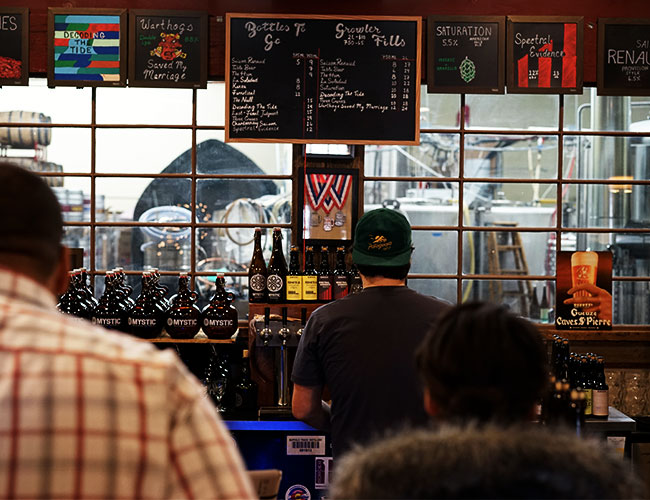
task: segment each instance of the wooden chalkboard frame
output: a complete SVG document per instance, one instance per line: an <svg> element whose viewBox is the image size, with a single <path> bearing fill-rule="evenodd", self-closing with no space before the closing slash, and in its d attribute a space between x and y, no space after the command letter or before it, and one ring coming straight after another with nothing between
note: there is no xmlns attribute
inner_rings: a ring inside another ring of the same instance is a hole
<svg viewBox="0 0 650 500"><path fill-rule="evenodd" d="M627 25L634 26L647 26L650 33L650 19L636 18L598 18L598 25L597 60L597 94L605 96L650 96L650 87L635 88L633 87L620 87L606 86L605 79L605 62L606 58L605 51L605 41L606 31L608 26L623 26Z"/></svg>
<svg viewBox="0 0 650 500"><path fill-rule="evenodd" d="M421 75L422 45L422 18L418 16L375 16L288 14L226 13L225 61L226 106L225 142L247 142L252 143L263 142L303 144L314 143L336 144L334 143L359 144L419 145L420 140L420 129ZM416 24L415 75L415 97L413 101L414 111L414 129L413 138L408 140L382 140L347 138L334 139L330 137L318 138L284 137L280 138L274 137L263 138L259 137L249 138L231 137L230 132L230 94L231 90L230 73L231 47L231 20L240 18L247 19L294 19L327 20L381 21L392 22L412 22Z"/></svg>
<svg viewBox="0 0 650 500"><path fill-rule="evenodd" d="M507 92L513 94L517 93L522 94L582 94L583 82L584 38L584 18L581 16L507 16ZM559 24L576 23L576 85L572 87L551 87L547 88L529 87L520 87L516 84L515 77L515 64L513 52L515 25L520 24Z"/></svg>
<svg viewBox="0 0 650 500"><path fill-rule="evenodd" d="M5 14L15 14L21 16L21 32L20 36L21 42L21 54L20 58L21 66L21 74L20 78L0 78L0 85L15 85L24 86L29 84L29 8L0 7L0 15Z"/></svg>
<svg viewBox="0 0 650 500"><path fill-rule="evenodd" d="M506 28L506 16L447 16L431 15L427 19L427 93L499 94L505 93L505 50ZM435 61L435 39L434 24L439 21L444 22L489 23L497 23L499 31L497 37L498 43L497 62L498 66L497 81L494 86L481 87L465 86L454 86L440 85L436 82L434 69Z"/></svg>
<svg viewBox="0 0 650 500"><path fill-rule="evenodd" d="M208 12L200 11L160 10L129 9L128 57L128 86L137 87L148 87L157 88L161 87L170 88L207 88L208 39ZM136 19L141 16L177 18L194 18L198 19L200 41L199 42L200 56L199 65L199 79L194 81L178 82L166 80L147 80L136 77L136 33Z"/></svg>
<svg viewBox="0 0 650 500"><path fill-rule="evenodd" d="M47 31L48 41L48 53L47 72L48 86L52 87L59 86L88 87L118 87L126 85L127 61L127 9L91 8L79 8L75 9L63 8L54 8L50 7L48 10L48 27ZM99 16L104 15L119 16L120 20L120 35L119 52L120 56L119 67L119 76L118 80L105 82L106 81L66 80L55 80L54 65L54 38L55 32L54 19L55 15L88 15Z"/></svg>

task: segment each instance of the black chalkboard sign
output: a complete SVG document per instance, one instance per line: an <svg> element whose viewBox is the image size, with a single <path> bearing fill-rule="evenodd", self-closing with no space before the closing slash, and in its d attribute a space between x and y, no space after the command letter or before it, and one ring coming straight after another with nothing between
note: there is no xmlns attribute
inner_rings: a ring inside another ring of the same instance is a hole
<svg viewBox="0 0 650 500"><path fill-rule="evenodd" d="M598 20L597 90L599 95L650 95L650 19L632 19L607 18Z"/></svg>
<svg viewBox="0 0 650 500"><path fill-rule="evenodd" d="M29 71L28 57L29 53L28 39L29 31L29 10L25 8L2 8L0 10L0 85L28 85Z"/></svg>
<svg viewBox="0 0 650 500"><path fill-rule="evenodd" d="M201 12L175 11L129 10L129 48L128 85L136 87L160 87L203 88L207 87L207 70L208 30L207 13Z"/></svg>
<svg viewBox="0 0 650 500"><path fill-rule="evenodd" d="M314 143L385 144L419 144L419 126L421 18L417 17L268 15L264 14L227 14L226 31L226 141Z"/></svg>
<svg viewBox="0 0 650 500"><path fill-rule="evenodd" d="M505 17L491 16L470 17L466 16L429 16L427 20L427 87L429 93L503 93L505 85Z"/></svg>
<svg viewBox="0 0 650 500"><path fill-rule="evenodd" d="M508 18L507 67L508 65L507 88L509 93L552 93L557 94L581 93L583 82L583 17L558 17L552 16L538 17L514 16Z"/></svg>

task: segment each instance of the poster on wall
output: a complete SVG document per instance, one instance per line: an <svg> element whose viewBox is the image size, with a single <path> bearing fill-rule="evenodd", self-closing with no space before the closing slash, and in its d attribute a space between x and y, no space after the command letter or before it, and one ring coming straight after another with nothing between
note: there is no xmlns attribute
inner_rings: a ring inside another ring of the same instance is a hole
<svg viewBox="0 0 650 500"><path fill-rule="evenodd" d="M583 17L561 17L549 16L543 17L509 16L507 23L507 68L507 93L529 93L576 94L582 92L583 80Z"/></svg>
<svg viewBox="0 0 650 500"><path fill-rule="evenodd" d="M607 18L598 20L597 95L643 95L650 96L650 19L630 19Z"/></svg>
<svg viewBox="0 0 650 500"><path fill-rule="evenodd" d="M126 81L126 9L76 9L48 8L48 86L124 86Z"/></svg>
<svg viewBox="0 0 650 500"><path fill-rule="evenodd" d="M594 252L590 251L559 251L557 255L557 287L555 325L557 330L610 330L612 325L612 254L608 251Z"/></svg>
<svg viewBox="0 0 650 500"><path fill-rule="evenodd" d="M25 8L11 8L1 7L0 12L0 85L28 85L29 71L29 10Z"/></svg>
<svg viewBox="0 0 650 500"><path fill-rule="evenodd" d="M427 20L427 87L429 93L503 93L505 85L505 16L429 16Z"/></svg>
<svg viewBox="0 0 650 500"><path fill-rule="evenodd" d="M208 30L208 15L204 12L138 10L129 10L129 49L128 86L150 87L207 88Z"/></svg>

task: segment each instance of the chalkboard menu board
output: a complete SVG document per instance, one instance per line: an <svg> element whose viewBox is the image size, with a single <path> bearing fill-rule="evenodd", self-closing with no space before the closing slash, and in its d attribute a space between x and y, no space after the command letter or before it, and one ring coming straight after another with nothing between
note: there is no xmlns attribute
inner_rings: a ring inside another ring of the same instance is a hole
<svg viewBox="0 0 650 500"><path fill-rule="evenodd" d="M650 19L627 19L610 18L598 20L597 90L599 95L650 95Z"/></svg>
<svg viewBox="0 0 650 500"><path fill-rule="evenodd" d="M505 77L505 17L489 16L476 17L462 16L429 16L427 20L427 87L429 93L503 93Z"/></svg>
<svg viewBox="0 0 650 500"><path fill-rule="evenodd" d="M28 61L29 49L28 43L29 27L29 10L25 8L2 8L0 10L0 85L27 85L29 76L29 65Z"/></svg>
<svg viewBox="0 0 650 500"><path fill-rule="evenodd" d="M509 93L581 93L583 82L583 17L524 17L513 16L508 18L507 64L508 68L507 88Z"/></svg>
<svg viewBox="0 0 650 500"><path fill-rule="evenodd" d="M124 86L126 81L126 9L76 9L48 8L48 86Z"/></svg>
<svg viewBox="0 0 650 500"><path fill-rule="evenodd" d="M207 83L208 22L207 13L197 12L173 11L129 10L129 57L128 86L149 87L205 88Z"/></svg>
<svg viewBox="0 0 650 500"><path fill-rule="evenodd" d="M250 14L227 14L226 33L226 76L227 96L226 141L314 143L385 144L417 144L419 140L419 108L421 21L420 17L338 16L314 16Z"/></svg>

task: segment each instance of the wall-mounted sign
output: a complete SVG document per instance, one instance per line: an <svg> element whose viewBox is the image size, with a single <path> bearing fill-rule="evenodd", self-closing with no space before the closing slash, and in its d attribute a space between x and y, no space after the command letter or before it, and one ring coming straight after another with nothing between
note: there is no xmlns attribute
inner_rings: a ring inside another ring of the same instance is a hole
<svg viewBox="0 0 650 500"><path fill-rule="evenodd" d="M307 16L272 14L227 14L226 31L226 140L306 143L389 144L417 144L419 140L419 122L421 27L421 17L339 16Z"/></svg>
<svg viewBox="0 0 650 500"><path fill-rule="evenodd" d="M126 9L74 9L48 8L48 86L124 86L126 79Z"/></svg>
<svg viewBox="0 0 650 500"><path fill-rule="evenodd" d="M429 16L427 20L427 87L429 93L503 93L505 76L505 17L491 16Z"/></svg>
<svg viewBox="0 0 650 500"><path fill-rule="evenodd" d="M629 19L607 18L598 20L598 48L597 71L597 87L599 95L650 95L650 19Z"/></svg>
<svg viewBox="0 0 650 500"><path fill-rule="evenodd" d="M128 85L142 87L160 87L205 88L207 84L208 22L207 13L199 12L173 11L129 10L129 48Z"/></svg>
<svg viewBox="0 0 650 500"><path fill-rule="evenodd" d="M509 93L581 93L583 82L583 17L544 17L508 16L507 41L507 89Z"/></svg>
<svg viewBox="0 0 650 500"><path fill-rule="evenodd" d="M10 8L0 7L0 85L27 85L29 76L29 10L25 8Z"/></svg>

